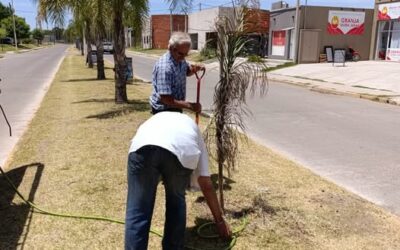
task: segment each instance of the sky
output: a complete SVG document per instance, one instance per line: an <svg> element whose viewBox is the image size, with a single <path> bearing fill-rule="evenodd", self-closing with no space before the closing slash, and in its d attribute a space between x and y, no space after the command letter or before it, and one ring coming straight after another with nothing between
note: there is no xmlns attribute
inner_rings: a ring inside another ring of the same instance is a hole
<svg viewBox="0 0 400 250"><path fill-rule="evenodd" d="M374 0L300 0L302 5L307 1L307 5L322 6L354 7L361 8L373 8L374 4ZM18 16L25 18L27 22L30 26L32 30L36 27L36 6L33 0L14 0L14 7ZM225 6L229 6L231 2L230 0L193 0L193 11L198 11L200 7L200 3L202 9L215 7L221 5ZM163 0L149 0L150 10L150 14L165 14L170 13L168 9L169 5ZM271 3L278 0L260 0L262 9L270 9ZM297 0L285 0L291 6L295 6ZM12 0L0 0L4 5L8 5ZM47 28L44 23L43 28ZM49 23L49 28L53 27ZM68 23L68 20L65 22Z"/></svg>

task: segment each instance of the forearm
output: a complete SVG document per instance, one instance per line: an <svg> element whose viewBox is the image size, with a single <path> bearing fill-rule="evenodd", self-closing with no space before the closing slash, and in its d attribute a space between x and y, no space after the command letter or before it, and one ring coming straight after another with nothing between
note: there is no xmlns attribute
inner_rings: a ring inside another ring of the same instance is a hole
<svg viewBox="0 0 400 250"><path fill-rule="evenodd" d="M210 177L201 176L198 178L198 182L200 186L201 190L210 209L214 219L216 223L220 223L220 222L224 221L223 216L223 214L220 206L210 178Z"/></svg>
<svg viewBox="0 0 400 250"><path fill-rule="evenodd" d="M182 100L177 100L169 96L168 97L162 96L161 98L161 102L164 104L169 106L175 108L187 109L192 110L192 106L193 106L190 102Z"/></svg>

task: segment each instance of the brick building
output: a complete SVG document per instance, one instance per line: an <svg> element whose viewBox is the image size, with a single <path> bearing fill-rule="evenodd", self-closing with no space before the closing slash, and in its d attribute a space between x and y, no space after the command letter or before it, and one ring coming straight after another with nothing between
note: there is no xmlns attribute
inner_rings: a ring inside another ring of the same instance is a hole
<svg viewBox="0 0 400 250"><path fill-rule="evenodd" d="M172 22L172 32L181 31L185 31L187 28L187 15L151 15L151 21L150 25L151 29L151 36L152 48L157 49L168 49L168 43L171 33L171 20Z"/></svg>
<svg viewBox="0 0 400 250"><path fill-rule="evenodd" d="M231 7L217 7L215 8L207 9L189 14L189 21L188 32L191 36L193 45L192 46L193 49L202 50L206 45L211 48L216 46L215 40L217 36L215 29L215 21L219 18L224 17L233 18L234 9ZM266 55L268 46L267 47L269 28L269 11L265 10L258 10L250 9L246 11L245 17L246 35L251 42L248 48L248 52L252 54Z"/></svg>

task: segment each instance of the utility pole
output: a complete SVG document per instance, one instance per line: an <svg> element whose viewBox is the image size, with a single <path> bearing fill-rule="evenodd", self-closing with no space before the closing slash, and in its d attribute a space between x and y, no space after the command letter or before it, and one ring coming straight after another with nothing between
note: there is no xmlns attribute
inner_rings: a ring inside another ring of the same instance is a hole
<svg viewBox="0 0 400 250"><path fill-rule="evenodd" d="M296 6L295 19L295 29L294 50L295 50L294 57L294 62L297 63L298 63L299 45L299 38L300 40L299 31L299 20L300 14L299 16L300 8L300 0L297 0Z"/></svg>
<svg viewBox="0 0 400 250"><path fill-rule="evenodd" d="M203 10L202 9L202 5L200 1L199 6L199 11Z"/></svg>
<svg viewBox="0 0 400 250"><path fill-rule="evenodd" d="M18 43L16 33L15 17L15 12L13 2L13 0L11 0L11 4L10 7L12 11L13 24L14 34L15 49L18 50L18 45L17 45Z"/></svg>
<svg viewBox="0 0 400 250"><path fill-rule="evenodd" d="M173 28L172 12L172 7L170 7L170 36L172 36Z"/></svg>

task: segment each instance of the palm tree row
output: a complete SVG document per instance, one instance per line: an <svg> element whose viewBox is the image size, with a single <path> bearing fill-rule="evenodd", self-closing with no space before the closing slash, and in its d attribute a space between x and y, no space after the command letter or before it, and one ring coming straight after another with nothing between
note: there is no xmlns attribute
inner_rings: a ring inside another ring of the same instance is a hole
<svg viewBox="0 0 400 250"><path fill-rule="evenodd" d="M64 21L68 11L72 13L73 17L73 26L77 29L76 32L82 41L86 39L87 49L87 62L89 67L94 67L91 56L92 50L92 45L96 45L97 57L97 80L105 79L103 51L104 53L103 42L106 37L107 30L111 30L113 35L114 47L115 77L115 103L126 103L128 100L126 90L127 74L126 70L127 68L125 50L124 24L134 26L139 31L145 18L148 14L148 0L113 0L109 1L99 0L32 0L38 4L38 16L44 21L50 21L55 24L60 26L64 26ZM112 17L111 21L109 17Z"/></svg>

